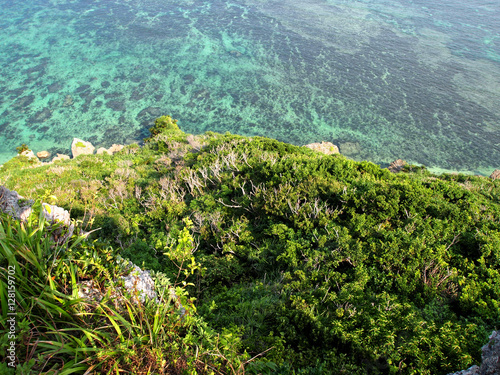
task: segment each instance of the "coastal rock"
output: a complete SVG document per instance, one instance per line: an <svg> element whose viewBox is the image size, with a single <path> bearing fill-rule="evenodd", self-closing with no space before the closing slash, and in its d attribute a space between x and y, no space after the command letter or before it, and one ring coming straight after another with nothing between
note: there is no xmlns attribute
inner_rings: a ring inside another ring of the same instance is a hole
<svg viewBox="0 0 500 375"><path fill-rule="evenodd" d="M43 203L43 214L46 220L52 225L59 223L62 224L56 228L51 234L52 240L58 244L62 244L66 242L73 234L75 226L71 221L70 215L68 211L60 207Z"/></svg>
<svg viewBox="0 0 500 375"><path fill-rule="evenodd" d="M337 146L330 142L323 142L319 143L314 143L308 144L303 147L306 147L312 149L312 150L320 152L327 155L337 154L339 153L339 149Z"/></svg>
<svg viewBox="0 0 500 375"><path fill-rule="evenodd" d="M489 342L482 347L482 362L479 370L481 375L487 375L500 374L500 331L493 331L489 338Z"/></svg>
<svg viewBox="0 0 500 375"><path fill-rule="evenodd" d="M108 149L104 148L105 147L101 147L96 150L96 154L100 155L98 154L108 153L109 155Z"/></svg>
<svg viewBox="0 0 500 375"><path fill-rule="evenodd" d="M124 283L124 289L131 294L133 303L144 303L147 298L159 302L155 290L154 282L150 275L149 271L144 271L133 263L118 256L117 262L122 265L129 274L121 277ZM101 291L93 280L78 282L78 295L79 297L87 300L100 302L108 291ZM123 299L123 289L117 288L110 291L112 298L116 303Z"/></svg>
<svg viewBox="0 0 500 375"><path fill-rule="evenodd" d="M473 366L469 368L470 369L460 371L452 374L447 374L450 375L478 375L480 374L479 367L476 365Z"/></svg>
<svg viewBox="0 0 500 375"><path fill-rule="evenodd" d="M36 162L39 162L39 160L37 156L36 156L32 150L28 150L24 151L19 155L27 157L29 159L35 159Z"/></svg>
<svg viewBox="0 0 500 375"><path fill-rule="evenodd" d="M32 200L26 200L15 191L12 191L3 186L0 186L0 209L1 211L10 215L17 220L26 221L31 213Z"/></svg>
<svg viewBox="0 0 500 375"><path fill-rule="evenodd" d="M113 154L120 151L124 148L124 145L114 144L108 149L108 153Z"/></svg>
<svg viewBox="0 0 500 375"><path fill-rule="evenodd" d="M490 176L490 177L492 180L496 180L496 179L500 178L500 170L496 169L497 170L494 170Z"/></svg>
<svg viewBox="0 0 500 375"><path fill-rule="evenodd" d="M68 155L60 154L58 152L57 156L52 159L52 162L60 161L64 160L68 160L71 158Z"/></svg>
<svg viewBox="0 0 500 375"><path fill-rule="evenodd" d="M122 278L124 282L125 289L131 294L134 301L137 302L136 297L141 302L145 302L146 298L150 299L157 300L157 295L154 289L155 287L154 282L150 275L149 271L145 271L141 269L137 266L130 262L129 261L128 265L131 271L128 276L123 276Z"/></svg>
<svg viewBox="0 0 500 375"><path fill-rule="evenodd" d="M51 152L45 151L41 151L36 154L39 159L45 159L49 158L51 154L49 153Z"/></svg>
<svg viewBox="0 0 500 375"><path fill-rule="evenodd" d="M96 154L109 153L107 154L112 155L117 152L121 151L124 147L123 145L114 144L108 149L107 149L103 147L98 148L96 152Z"/></svg>
<svg viewBox="0 0 500 375"><path fill-rule="evenodd" d="M71 147L73 158L75 158L81 155L85 155L92 154L94 153L95 147L89 142L87 142L77 138L74 138Z"/></svg>
<svg viewBox="0 0 500 375"><path fill-rule="evenodd" d="M51 234L53 241L58 244L62 244L71 237L74 231L75 227L70 218L69 212L60 207L43 203L43 214L45 218L50 224L52 226L57 223L58 227L53 230ZM17 220L26 221L31 213L32 211L33 200L25 199L15 191L12 191L3 186L0 186L0 211L7 213Z"/></svg>
<svg viewBox="0 0 500 375"><path fill-rule="evenodd" d="M482 347L482 362L479 367L475 365L466 370L448 374L449 375L491 375L500 374L500 331L493 331L489 338L489 342Z"/></svg>
<svg viewBox="0 0 500 375"><path fill-rule="evenodd" d="M389 165L388 170L392 172L393 173L397 173L401 171L404 167L404 166L408 164L407 162L401 159L398 159L394 161Z"/></svg>
<svg viewBox="0 0 500 375"><path fill-rule="evenodd" d="M116 260L119 265L123 266L128 275L121 277L124 284L124 288L132 297L132 302L136 303L143 303L147 300L153 300L157 303L162 303L168 300L172 301L178 309L181 318L186 314L186 310L182 304L173 287L169 287L169 295L159 298L155 290L155 285L149 271L143 270L133 263L118 256ZM124 295L124 289L119 287L109 291L102 291L97 284L92 280L77 282L78 290L78 296L91 302L100 302L106 293L110 293L111 298L115 303L123 301Z"/></svg>

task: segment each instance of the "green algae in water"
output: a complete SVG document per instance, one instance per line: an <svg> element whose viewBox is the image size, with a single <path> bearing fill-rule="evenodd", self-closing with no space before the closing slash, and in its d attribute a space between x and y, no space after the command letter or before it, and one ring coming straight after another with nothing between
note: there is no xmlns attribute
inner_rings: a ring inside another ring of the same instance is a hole
<svg viewBox="0 0 500 375"><path fill-rule="evenodd" d="M500 165L500 103L499 22L492 7L456 0L452 3L435 4L428 1L377 1L307 0L261 1L257 0L217 1L43 1L28 5L19 1L0 1L0 163L15 155L15 147L26 142L32 149L68 153L73 136L90 141L97 147L139 141L148 135L155 118L167 114L172 115L186 132L199 133L209 130L271 137L296 144L328 140L340 146L341 152L352 158L384 163L400 158L437 168L487 174Z"/></svg>

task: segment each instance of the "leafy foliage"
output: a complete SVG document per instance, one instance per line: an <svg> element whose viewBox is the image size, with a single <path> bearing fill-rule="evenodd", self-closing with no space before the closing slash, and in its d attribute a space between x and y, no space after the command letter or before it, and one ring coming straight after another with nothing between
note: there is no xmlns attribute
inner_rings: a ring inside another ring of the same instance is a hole
<svg viewBox="0 0 500 375"><path fill-rule="evenodd" d="M17 151L19 155L23 153L24 151L28 151L29 149L29 147L25 144L23 142L23 144L17 147L16 148Z"/></svg>
<svg viewBox="0 0 500 375"><path fill-rule="evenodd" d="M244 356L236 356L235 351L239 350L238 337L226 334L219 335L195 314L195 309L185 290L179 286L175 290L175 299L168 279L158 277L159 301L134 302L133 298L117 289L118 278L124 271L113 249L102 244L86 241L83 236L72 239L70 243L58 245L51 240L51 234L59 228L58 224L48 224L41 213L37 216L31 215L27 222L19 222L4 214L0 214L0 298L2 309L0 352L5 359L10 342L15 342L17 368L13 368L4 363L0 367L2 374L27 373L51 374L58 373L108 373L123 372L140 373L146 371L157 373L219 373L227 368L242 368ZM105 295L99 303L79 298L79 283L83 280L91 280ZM16 328L14 338L8 320L14 316Z"/></svg>
<svg viewBox="0 0 500 375"><path fill-rule="evenodd" d="M0 173L0 180L30 198L47 189L89 229L98 229L94 238L113 244L120 254L181 284L192 297L206 330L221 334L204 347L230 348L230 354L224 354L234 372L264 373L403 374L444 374L469 367L480 360L480 349L491 329L500 325L500 182L481 177L460 175L434 175L422 168L409 168L397 176L370 162L354 162L340 155L322 155L314 151L265 138L209 133L195 138L160 124L143 148L130 147L115 155L85 156L58 166ZM201 333L190 341L190 345L200 345Z"/></svg>
<svg viewBox="0 0 500 375"><path fill-rule="evenodd" d="M151 136L145 139L145 143L151 141L155 136L166 133L180 131L180 129L177 124L177 120L173 119L169 116L161 116L155 120L155 125L149 129Z"/></svg>

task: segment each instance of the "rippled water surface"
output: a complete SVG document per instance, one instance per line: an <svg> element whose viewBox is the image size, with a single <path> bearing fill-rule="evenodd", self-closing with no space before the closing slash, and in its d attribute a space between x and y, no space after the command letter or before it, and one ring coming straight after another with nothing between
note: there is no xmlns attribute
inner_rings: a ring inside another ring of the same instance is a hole
<svg viewBox="0 0 500 375"><path fill-rule="evenodd" d="M193 1L171 0L54 0L40 1L0 0L0 163L15 155L15 147L25 142L35 151L47 150L68 153L73 136L89 140L96 146L139 141L146 136L154 118L164 114L174 115L183 130L193 133L212 131L266 136L297 144L324 140L338 144L342 153L352 158L387 163L397 158L437 168L487 174L500 166L500 8L498 1L434 0L275 0Z"/></svg>

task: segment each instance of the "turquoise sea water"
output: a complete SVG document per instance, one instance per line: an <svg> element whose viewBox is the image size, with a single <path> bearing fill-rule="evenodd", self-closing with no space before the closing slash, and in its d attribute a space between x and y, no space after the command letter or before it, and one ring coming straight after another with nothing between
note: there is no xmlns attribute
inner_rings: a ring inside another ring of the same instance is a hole
<svg viewBox="0 0 500 375"><path fill-rule="evenodd" d="M40 1L0 0L0 164L16 154L15 147L25 142L35 151L46 150L68 154L72 137L90 140L96 147L138 141L147 136L155 117L170 113L187 133L200 133L208 130L271 137L296 144L327 140L339 145L341 152L352 158L388 163L397 158L437 168L487 174L500 166L500 8L499 1L459 0L270 0L175 0L50 0Z"/></svg>

